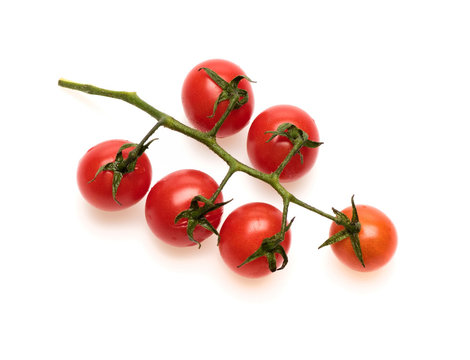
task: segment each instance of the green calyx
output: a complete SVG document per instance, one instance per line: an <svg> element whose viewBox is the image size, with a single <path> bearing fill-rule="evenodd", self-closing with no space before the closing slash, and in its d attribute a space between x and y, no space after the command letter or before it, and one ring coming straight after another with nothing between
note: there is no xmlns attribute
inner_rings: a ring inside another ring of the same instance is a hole
<svg viewBox="0 0 470 360"><path fill-rule="evenodd" d="M230 81L230 83L226 81L215 72L208 68L203 67L198 70L204 70L207 74L222 90L217 100L214 104L213 111L212 115L210 117L214 116L218 106L222 102L228 100L234 102L233 109L237 109L244 105L249 100L247 91L238 87L241 80L245 79L250 82L254 82L248 77L244 75L239 75Z"/></svg>
<svg viewBox="0 0 470 360"><path fill-rule="evenodd" d="M344 227L344 229L337 233L332 236L321 245L320 244L319 249L323 247L331 245L337 242L342 241L349 238L356 256L359 260L364 268L365 266L362 254L359 237L359 233L361 229L361 225L359 219L353 196L351 199L352 207L352 215L350 219L343 213L333 208L333 211L336 216L335 223Z"/></svg>
<svg viewBox="0 0 470 360"><path fill-rule="evenodd" d="M187 219L188 222L187 227L187 233L189 240L197 244L200 249L201 245L199 241L195 240L193 234L195 229L199 225L218 236L220 236L218 232L211 223L207 220L206 215L210 212L222 207L228 203L233 200L225 201L227 202L216 203L200 195L193 197L189 209L183 211L177 215L174 221L176 225L181 219ZM200 203L204 204L201 207Z"/></svg>
<svg viewBox="0 0 470 360"><path fill-rule="evenodd" d="M284 239L286 233L291 226L294 219L292 219L285 229L274 235L270 237L263 240L259 248L244 261L244 262L237 266L239 268L246 264L259 258L265 256L267 260L270 271L273 272L284 269L288 262L287 254L285 250L281 244ZM283 262L278 269L277 266L276 253L282 256Z"/></svg>
<svg viewBox="0 0 470 360"><path fill-rule="evenodd" d="M131 143L125 144L120 147L115 157L115 160L100 167L96 173L93 179L90 180L89 183L93 182L101 172L106 171L113 171L112 194L114 201L120 205L122 204L117 200L117 192L124 175L128 173L133 172L135 169L138 158L146 151L152 142L157 139L154 139L143 145ZM131 147L135 147L136 148L129 153L127 158L124 158L123 153L124 150Z"/></svg>
<svg viewBox="0 0 470 360"><path fill-rule="evenodd" d="M203 67L198 70L204 70L207 74L222 90L213 106L213 113L208 117L214 117L218 107L221 102L228 101L229 103L226 110L214 127L209 133L214 136L230 113L232 111L239 108L248 102L249 98L247 91L238 87L239 83L244 79L250 82L255 82L245 75L238 75L229 82L228 82L221 77L214 71L205 67Z"/></svg>
<svg viewBox="0 0 470 360"><path fill-rule="evenodd" d="M302 147L314 148L318 147L324 143L320 142L316 142L309 139L307 133L301 129L290 123L282 123L276 130L265 132L272 134L270 138L265 142L270 142L277 136L287 137L292 144L297 147L295 154L299 154L302 164L303 162L303 156L300 151Z"/></svg>

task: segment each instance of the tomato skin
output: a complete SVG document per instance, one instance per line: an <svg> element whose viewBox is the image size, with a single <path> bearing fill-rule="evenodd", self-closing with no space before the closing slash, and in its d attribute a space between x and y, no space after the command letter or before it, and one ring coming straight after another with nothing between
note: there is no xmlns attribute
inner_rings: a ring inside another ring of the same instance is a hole
<svg viewBox="0 0 470 360"><path fill-rule="evenodd" d="M365 267L363 267L354 252L349 238L331 245L333 252L341 262L354 270L362 272L369 272L374 271L380 268L390 261L396 251L397 245L397 233L394 225L390 219L381 211L373 207L365 205L356 205L358 213L359 220L361 224L361 229L359 233L359 238ZM330 237L343 229L343 227L332 222L330 229ZM341 211L351 219L353 208L349 207Z"/></svg>
<svg viewBox="0 0 470 360"><path fill-rule="evenodd" d="M152 187L147 197L145 208L145 214L148 225L154 234L163 241L171 245L178 247L192 246L197 244L189 240L187 233L187 219L181 219L178 223L174 223L176 217L183 211L189 209L192 200L196 195L201 195L209 199L218 188L218 184L207 174L197 170L187 169L173 172L160 180ZM223 208L221 207L208 213L206 217L216 229L220 223L223 212ZM201 242L213 234L199 225L194 230L193 236L195 240ZM223 202L223 196L221 192L216 199L216 203Z"/></svg>
<svg viewBox="0 0 470 360"><path fill-rule="evenodd" d="M186 116L192 125L201 131L207 132L211 130L226 110L228 105L228 101L224 101L219 104L214 117L210 117L213 113L213 107L222 90L208 75L201 67L205 67L214 71L227 82L229 82L238 75L246 75L239 66L226 60L218 59L213 59L202 62L196 66L189 72L184 81L182 91L182 103ZM226 137L237 133L247 125L252 115L254 107L254 98L252 88L248 80L244 79L239 82L239 88L244 89L248 92L248 102L237 109L233 110L224 122L217 134L217 137Z"/></svg>
<svg viewBox="0 0 470 360"><path fill-rule="evenodd" d="M220 231L220 235L219 250L222 258L228 267L236 273L248 278L258 278L271 274L266 257L264 256L245 264L239 268L237 266L242 263L258 249L264 239L273 236L281 230L282 220L282 213L276 208L271 205L264 203L256 202L246 204L233 211L226 219ZM291 238L290 229L285 235L282 245L287 254L290 247ZM277 267L281 266L282 262L282 257L276 253Z"/></svg>
<svg viewBox="0 0 470 360"><path fill-rule="evenodd" d="M113 199L112 190L113 172L109 171L103 171L97 176L95 180L89 183L94 177L100 167L115 160L116 155L122 145L130 142L123 140L109 140L98 144L88 150L79 162L77 172L77 184L82 195L90 204L99 209L107 211L116 211L125 209L135 204L143 198L150 187L152 175L152 169L151 164L146 154L142 154L137 161L134 171L124 175L118 188L116 198L120 202L121 206ZM123 150L123 157L126 158L133 147Z"/></svg>
<svg viewBox="0 0 470 360"><path fill-rule="evenodd" d="M319 141L319 135L318 130L314 121L306 112L299 108L291 105L277 105L267 109L258 115L252 123L248 133L247 146L247 150L249 158L254 167L259 170L266 173L271 173L275 171L289 153L293 146L289 139L282 136L278 136L267 142L272 135L266 131L275 131L282 123L290 123L305 131L308 135L310 140L317 142ZM310 148L304 147L300 150L303 156L303 162L298 154L293 157L280 175L280 181L285 182L293 181L298 179L307 173L313 166L316 160L318 152L318 148Z"/></svg>

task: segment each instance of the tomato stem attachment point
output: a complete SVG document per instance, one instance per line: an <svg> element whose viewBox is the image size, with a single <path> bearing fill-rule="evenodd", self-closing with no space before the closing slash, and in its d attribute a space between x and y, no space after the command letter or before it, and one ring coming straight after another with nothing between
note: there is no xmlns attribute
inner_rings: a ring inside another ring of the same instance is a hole
<svg viewBox="0 0 470 360"><path fill-rule="evenodd" d="M287 215L290 202L289 197L283 197L283 211L281 229L279 232L272 236L263 240L259 248L244 261L244 262L237 266L239 268L248 263L264 256L267 258L269 268L271 272L273 272L284 269L288 262L288 257L284 247L280 244L284 241L285 235L290 228L295 218L292 218L290 222L287 225ZM277 265L276 253L282 256L283 261L279 269Z"/></svg>
<svg viewBox="0 0 470 360"><path fill-rule="evenodd" d="M279 177L284 169L293 157L297 154L300 156L300 160L303 164L303 155L301 152L302 147L316 148L323 144L322 142L316 142L309 140L308 135L306 132L292 124L288 123L284 123L279 125L277 129L273 131L265 132L273 135L265 142L270 142L277 136L287 137L293 146L291 150L282 162L274 172L275 175Z"/></svg>
<svg viewBox="0 0 470 360"><path fill-rule="evenodd" d="M189 209L182 212L178 214L174 220L175 224L181 220L186 218L188 221L187 229L187 233L189 240L197 244L200 249L201 247L201 243L195 239L193 235L196 228L199 225L218 236L220 236L218 232L211 223L207 220L206 215L210 212L222 207L228 203L233 200L220 203L215 203L211 200L204 197L200 195L196 195L192 200ZM199 203L203 203L202 207Z"/></svg>
<svg viewBox="0 0 470 360"><path fill-rule="evenodd" d="M342 241L348 238L350 239L354 252L356 256L361 263L363 267L365 267L360 244L359 233L361 229L361 225L359 219L356 207L354 201L354 194L351 199L352 209L352 215L350 219L343 213L333 208L333 212L334 212L336 216L334 220L335 223L344 227L344 229L337 233L332 236L319 246L318 250L323 247L331 245L337 242Z"/></svg>
<svg viewBox="0 0 470 360"><path fill-rule="evenodd" d="M128 148L137 146L137 144L128 143L121 146L118 151L113 162L108 163L100 167L97 171L93 179L90 180L89 183L93 182L101 172L105 171L109 171L113 172L112 191L112 195L114 200L117 204L122 205L117 199L117 192L120 184L124 175L125 174L134 171L136 164L137 160L137 156L130 156L131 152L125 160L122 153L122 151Z"/></svg>
<svg viewBox="0 0 470 360"><path fill-rule="evenodd" d="M221 126L232 111L239 108L248 102L249 98L247 91L238 87L239 83L244 79L250 82L255 82L245 75L239 75L232 79L230 83L226 81L214 71L206 67L202 67L197 71L204 70L217 86L219 86L222 90L213 106L213 113L208 117L214 117L219 104L224 101L229 101L227 108L221 117L214 126L208 133L208 136L215 137Z"/></svg>

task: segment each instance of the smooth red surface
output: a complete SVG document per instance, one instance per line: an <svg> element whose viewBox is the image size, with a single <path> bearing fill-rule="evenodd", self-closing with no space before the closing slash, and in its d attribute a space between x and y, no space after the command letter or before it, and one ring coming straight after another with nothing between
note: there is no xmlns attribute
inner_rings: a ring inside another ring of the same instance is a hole
<svg viewBox="0 0 470 360"><path fill-rule="evenodd" d="M143 198L150 187L152 175L152 168L146 153L139 157L134 171L124 175L117 191L116 198L120 203L120 205L113 199L112 192L113 171L104 171L99 174L93 182L88 182L94 178L96 173L100 167L115 160L116 154L121 146L130 142L123 140L110 140L101 143L89 149L79 162L77 173L77 184L82 195L89 203L97 208L108 211L115 211L127 208L135 204ZM123 157L126 158L133 147L123 150Z"/></svg>
<svg viewBox="0 0 470 360"><path fill-rule="evenodd" d="M268 108L258 115L252 123L249 130L247 142L247 151L251 162L255 168L266 173L270 173L276 170L291 150L293 146L289 139L283 136L277 136L267 143L272 134L265 132L276 130L282 123L290 123L305 131L308 135L310 140L317 142L319 141L319 134L314 120L304 111L297 107L289 105L279 105ZM304 147L300 150L303 156L303 163L299 154L295 155L287 165L280 176L280 181L287 182L297 180L308 172L313 166L316 160L318 152L318 148L311 148Z"/></svg>
<svg viewBox="0 0 470 360"><path fill-rule="evenodd" d="M363 267L354 252L349 238L331 245L333 251L340 261L355 270L363 272L368 272L376 270L388 263L395 253L397 246L397 233L394 225L390 219L382 212L374 207L363 205L356 205L361 226L359 237L365 267ZM344 228L333 222L330 228L330 237ZM341 211L351 219L352 213L352 208L350 207Z"/></svg>
<svg viewBox="0 0 470 360"><path fill-rule="evenodd" d="M196 244L189 240L187 233L187 219L182 219L175 224L175 218L183 211L189 209L192 200L196 195L201 195L206 198L210 198L218 188L218 184L208 175L200 171L188 169L190 170L180 170L172 173L163 178L154 185L147 196L145 211L146 220L151 230L158 238L167 243L179 247L192 246ZM220 223L223 212L222 207L210 212L205 216L216 229ZM201 242L211 235L211 232L198 225L194 231L193 236L195 240ZM223 202L222 192L216 199L216 203Z"/></svg>
<svg viewBox="0 0 470 360"><path fill-rule="evenodd" d="M220 235L219 250L222 258L229 268L238 274L250 278L256 278L265 276L271 273L265 256L259 258L238 268L237 266L244 262L246 259L258 249L264 239L273 236L281 230L282 220L282 213L276 208L271 205L257 202L259 203L250 203L242 206L233 211L226 219L220 231ZM290 231L288 231L282 244L286 252L289 250L291 239ZM282 262L282 257L276 253L277 267L281 266Z"/></svg>
<svg viewBox="0 0 470 360"><path fill-rule="evenodd" d="M188 74L183 84L182 93L182 103L187 118L193 126L202 131L210 131L226 110L228 105L228 101L224 101L219 104L214 117L211 117L214 105L222 90L208 75L204 70L198 70L202 67L206 67L214 71L227 82L229 82L238 75L246 75L242 69L237 65L229 61L218 59L213 59L202 62L193 68ZM249 81L242 79L239 84L239 88L247 90L249 99L247 103L242 106L238 109L233 110L224 122L217 134L218 137L226 137L237 133L247 125L253 112L254 106L254 98L252 88Z"/></svg>

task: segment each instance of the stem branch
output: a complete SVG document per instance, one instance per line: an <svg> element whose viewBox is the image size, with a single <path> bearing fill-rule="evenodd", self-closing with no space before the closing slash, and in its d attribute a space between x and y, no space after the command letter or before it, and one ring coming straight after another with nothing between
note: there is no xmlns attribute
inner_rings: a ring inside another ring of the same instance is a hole
<svg viewBox="0 0 470 360"><path fill-rule="evenodd" d="M278 167L274 172L274 174L278 177L279 177L284 169L292 158L300 149L303 145L303 141L296 141L291 150L289 153Z"/></svg>
<svg viewBox="0 0 470 360"><path fill-rule="evenodd" d="M231 98L229 102L227 109L215 125L207 134L212 137L215 137L218 131L223 124L225 120L228 116L234 109L238 99L236 98Z"/></svg>
<svg viewBox="0 0 470 360"><path fill-rule="evenodd" d="M296 204L304 208L333 221L336 222L336 217L320 210L304 202L292 195L291 198L291 202Z"/></svg>
<svg viewBox="0 0 470 360"><path fill-rule="evenodd" d="M210 200L213 202L215 201L217 197L221 192L224 187L230 178L235 172L235 170L234 170L230 167L226 175L220 184L217 190L215 191Z"/></svg>
<svg viewBox="0 0 470 360"><path fill-rule="evenodd" d="M287 219L288 209L290 202L290 201L289 197L285 197L284 199L283 197L283 215L281 229L281 233L284 238L284 236L287 230Z"/></svg>

